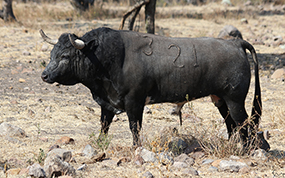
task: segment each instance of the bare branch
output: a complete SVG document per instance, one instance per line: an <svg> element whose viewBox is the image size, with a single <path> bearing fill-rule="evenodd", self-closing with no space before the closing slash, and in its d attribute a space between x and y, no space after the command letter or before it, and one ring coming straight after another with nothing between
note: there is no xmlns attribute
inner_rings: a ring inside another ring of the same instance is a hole
<svg viewBox="0 0 285 178"><path fill-rule="evenodd" d="M123 29L126 18L128 18L134 11L138 11L135 13L138 14L138 12L141 8L142 6L147 4L151 1L149 0L143 0L137 3L128 11L123 15L123 20L122 18L121 23L119 29L120 30L122 30Z"/></svg>

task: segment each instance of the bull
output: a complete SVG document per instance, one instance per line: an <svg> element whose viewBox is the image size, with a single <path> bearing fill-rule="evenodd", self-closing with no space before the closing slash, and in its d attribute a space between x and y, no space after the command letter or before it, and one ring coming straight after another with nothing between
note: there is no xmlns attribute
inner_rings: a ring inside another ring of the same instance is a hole
<svg viewBox="0 0 285 178"><path fill-rule="evenodd" d="M123 112L127 113L130 128L133 138L133 147L141 146L139 134L142 126L143 110L145 105L165 102L174 103L181 107L187 102L199 98L211 95L220 113L225 120L229 136L233 134L234 130L239 127L240 136L244 146L246 148L250 140L256 138L256 132L262 112L261 91L260 87L258 63L255 50L252 45L241 39L226 40L206 37L198 38L173 38L122 30L115 30L108 28L100 28L92 30L80 37L74 34L64 33L55 41L50 38L40 29L40 33L44 40L54 46L50 54L50 61L41 75L43 81L51 84L55 82L65 85L72 85L80 83L90 89L93 98L101 107L101 132L99 138L103 135L107 134L114 115ZM245 108L245 99L249 88L251 75L250 66L247 56L246 50L250 51L254 61L255 79L255 90L251 117L249 118ZM269 150L269 145L264 139L259 146Z"/></svg>

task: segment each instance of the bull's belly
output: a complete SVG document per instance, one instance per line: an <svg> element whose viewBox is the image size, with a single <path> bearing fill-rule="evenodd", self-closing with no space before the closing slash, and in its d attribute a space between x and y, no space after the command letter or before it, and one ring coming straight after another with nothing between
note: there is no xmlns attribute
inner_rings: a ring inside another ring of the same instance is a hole
<svg viewBox="0 0 285 178"><path fill-rule="evenodd" d="M148 104L167 103L172 103L179 104L184 103L200 98L207 96L208 96L212 93L206 92L199 92L194 94L192 93L187 94L185 93L181 93L179 94L177 93L165 95L150 95L146 97L145 102L146 106Z"/></svg>

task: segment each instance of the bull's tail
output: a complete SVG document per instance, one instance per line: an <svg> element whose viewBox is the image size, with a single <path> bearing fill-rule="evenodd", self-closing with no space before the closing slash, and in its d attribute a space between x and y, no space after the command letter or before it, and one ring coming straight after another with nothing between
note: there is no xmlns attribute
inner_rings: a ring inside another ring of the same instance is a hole
<svg viewBox="0 0 285 178"><path fill-rule="evenodd" d="M262 106L261 95L261 91L259 77L259 72L258 61L255 49L254 48L251 44L245 41L242 41L242 46L244 50L244 52L247 48L249 50L252 56L254 62L255 78L255 92L253 102L252 111L251 116L253 120L256 127L258 127L261 114L262 114Z"/></svg>

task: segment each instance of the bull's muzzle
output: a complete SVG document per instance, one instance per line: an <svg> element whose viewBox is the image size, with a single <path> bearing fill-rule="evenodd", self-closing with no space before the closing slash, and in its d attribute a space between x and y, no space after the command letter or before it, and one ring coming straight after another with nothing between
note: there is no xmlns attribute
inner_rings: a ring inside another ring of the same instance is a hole
<svg viewBox="0 0 285 178"><path fill-rule="evenodd" d="M44 73L42 73L41 77L44 82L47 82L48 80L48 75Z"/></svg>

